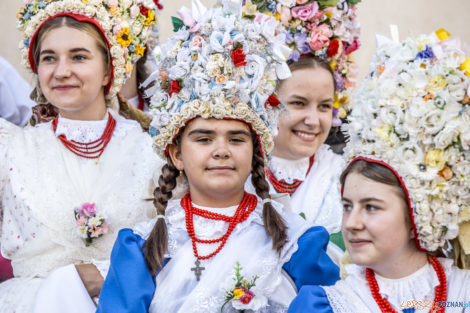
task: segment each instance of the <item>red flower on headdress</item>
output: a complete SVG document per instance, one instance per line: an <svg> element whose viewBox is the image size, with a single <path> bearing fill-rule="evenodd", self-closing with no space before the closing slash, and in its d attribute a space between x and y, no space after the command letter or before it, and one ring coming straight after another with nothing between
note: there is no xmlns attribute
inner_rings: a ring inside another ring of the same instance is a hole
<svg viewBox="0 0 470 313"><path fill-rule="evenodd" d="M145 16L146 17L148 17L148 9L145 7L141 5L140 8L140 10L141 14Z"/></svg>
<svg viewBox="0 0 470 313"><path fill-rule="evenodd" d="M340 43L338 39L333 39L330 43L330 44L327 51L327 57L330 58L335 56L339 53Z"/></svg>
<svg viewBox="0 0 470 313"><path fill-rule="evenodd" d="M178 81L174 80L172 80L171 83L170 87L169 96L171 97L174 92L179 93L181 89L181 88Z"/></svg>
<svg viewBox="0 0 470 313"><path fill-rule="evenodd" d="M153 1L159 10L162 10L163 9L163 5L159 3L159 0L153 0Z"/></svg>
<svg viewBox="0 0 470 313"><path fill-rule="evenodd" d="M246 56L244 53L242 48L239 48L231 52L232 59L234 64L236 67L243 66L247 64L245 60Z"/></svg>
<svg viewBox="0 0 470 313"><path fill-rule="evenodd" d="M272 107L276 107L281 103L278 98L274 95L270 95L265 104L265 106L266 108L269 104Z"/></svg>

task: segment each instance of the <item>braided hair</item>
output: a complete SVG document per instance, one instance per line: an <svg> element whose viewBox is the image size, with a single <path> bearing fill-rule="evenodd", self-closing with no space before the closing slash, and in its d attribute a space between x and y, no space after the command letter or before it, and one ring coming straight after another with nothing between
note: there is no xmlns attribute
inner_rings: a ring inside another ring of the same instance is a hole
<svg viewBox="0 0 470 313"><path fill-rule="evenodd" d="M144 244L145 261L151 273L155 275L158 270L162 268L164 256L168 248L168 236L167 227L164 219L158 218L147 240ZM167 163L162 169L162 173L159 178L158 183L159 186L155 189L153 202L159 215L164 215L168 202L172 197L172 192L176 187L179 171L175 166L170 157L167 157ZM273 241L273 249L280 252L286 241L287 237L286 233L287 227L281 216L274 208L270 201L263 203L263 220L267 235L271 237ZM252 133L252 140L254 148L252 162L252 183L255 188L257 195L262 199L270 199L269 190L269 185L265 178L264 160L262 156L256 135ZM179 139L178 137L174 142L178 146Z"/></svg>
<svg viewBox="0 0 470 313"><path fill-rule="evenodd" d="M273 242L273 249L279 253L286 242L287 238L287 227L284 221L278 212L274 208L271 202L269 200L263 204L263 221L267 235L271 237ZM265 176L265 168L264 163L258 142L258 138L254 135L252 135L254 147L252 166L252 183L255 188L257 194L262 200L271 198L269 192L270 188Z"/></svg>

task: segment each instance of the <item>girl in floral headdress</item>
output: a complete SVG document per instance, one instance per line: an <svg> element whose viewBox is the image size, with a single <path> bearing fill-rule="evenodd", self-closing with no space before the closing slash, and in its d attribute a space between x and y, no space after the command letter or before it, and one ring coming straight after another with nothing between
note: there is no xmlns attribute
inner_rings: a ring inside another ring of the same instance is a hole
<svg viewBox="0 0 470 313"><path fill-rule="evenodd" d="M241 5L228 0L205 12L201 5L191 16L186 8L179 11L184 19L176 25L180 28L162 48L160 80L153 90L152 104L154 117L151 132L155 137L155 149L167 159L154 194L154 202L158 215L156 219L121 231L112 253L111 267L101 292L98 312L203 312L208 313L246 311L253 312L284 312L296 293L296 284L302 279L330 284L338 279L338 269L324 252L329 236L323 227L309 228L297 214L283 212L281 204L271 200L264 170L265 161L272 149L272 135L281 106L270 104L267 100L272 93L278 76L286 77L289 72L283 52L287 49L278 43L275 32L276 20L264 14L253 22L241 18ZM187 180L189 188L182 198L172 199L178 178ZM243 187L250 174L256 194L247 193ZM287 273L281 268L287 263L289 269L297 269Z"/></svg>
<svg viewBox="0 0 470 313"><path fill-rule="evenodd" d="M280 116L278 134L274 139L273 157L268 165L267 172L271 194L289 194L291 199L291 210L299 214L311 225L322 225L332 234L329 252L338 264L344 248L340 232L342 210L340 204L339 177L343 164L342 158L333 152L327 142L328 137L332 143L339 133L338 127L346 114L345 107L347 103L347 89L353 86L354 73L351 55L359 46L359 27L355 14L355 4L359 1L334 1L273 1L259 2L255 5L248 1L245 7L245 14L249 14L249 6L255 6L260 10L279 15L285 28L286 42L293 50L289 58L292 77L280 81L276 91L278 100L287 106L287 112Z"/></svg>
<svg viewBox="0 0 470 313"><path fill-rule="evenodd" d="M0 284L0 312L92 312L96 310L93 298L98 296L109 265L109 255L119 229L132 226L151 217L151 206L147 201L154 173L159 169L159 160L151 150L151 139L136 122L120 117L114 109L118 101L116 94L132 69L132 65L143 52L149 27L155 23L154 13L158 6L152 1L53 0L49 1L28 1L18 12L19 24L25 33L22 50L25 64L32 69L38 81L35 93L41 103L50 103L60 114L50 122L21 129L0 118L0 205L4 215L0 222L2 255L11 260L15 277Z"/></svg>
<svg viewBox="0 0 470 313"><path fill-rule="evenodd" d="M463 54L458 40L448 38L448 33L441 29L435 34L406 39L402 44L383 40L373 61L371 76L359 87L347 128L350 138L344 153L350 162L341 175L343 211L342 230L347 249L354 264L346 266L348 277L331 287L304 286L289 309L289 313L306 312L468 312L470 293L470 271L457 269L451 258L456 254L450 241L459 235L459 224L468 220L468 209L470 205L470 176L469 131L470 103L468 95L470 59Z"/></svg>

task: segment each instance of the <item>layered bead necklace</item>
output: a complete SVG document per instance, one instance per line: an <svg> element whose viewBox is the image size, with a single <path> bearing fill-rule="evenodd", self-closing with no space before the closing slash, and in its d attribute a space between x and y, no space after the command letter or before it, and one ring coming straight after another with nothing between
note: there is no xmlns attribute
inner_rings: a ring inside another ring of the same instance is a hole
<svg viewBox="0 0 470 313"><path fill-rule="evenodd" d="M66 148L76 155L83 158L90 159L94 159L99 158L102 154L105 148L109 142L112 136L116 126L116 121L109 112L108 115L108 120L105 128L101 137L94 141L87 143L83 143L72 140L68 140L64 134L57 136L58 138ZM58 123L58 115L52 122L53 131L56 132Z"/></svg>
<svg viewBox="0 0 470 313"><path fill-rule="evenodd" d="M295 179L293 183L288 183L283 180L278 180L270 169L266 169L266 176L274 188L278 193L287 193L291 196L297 189L301 184L303 181ZM314 156L311 156L309 160L309 166L306 175L307 176L310 171L314 161Z"/></svg>
<svg viewBox="0 0 470 313"><path fill-rule="evenodd" d="M245 221L257 206L257 198L255 195L245 192L242 200L233 216L228 216L193 207L189 193L185 195L181 201L181 205L185 211L186 223L186 229L192 241L193 251L196 258L195 267L191 269L195 274L198 282L200 278L201 272L204 268L200 266L200 260L206 260L218 254L225 245L230 235L238 224ZM226 233L222 236L216 239L206 240L197 238L194 230L193 217L195 214L204 218L219 221L224 221L229 223ZM198 243L203 244L211 244L220 243L217 249L213 252L204 256L199 255L196 244Z"/></svg>
<svg viewBox="0 0 470 313"><path fill-rule="evenodd" d="M440 303L447 301L447 284L445 272L441 264L436 257L428 255L428 261L433 267L437 275L440 284L435 289L435 295L432 310L431 308L430 312L441 313L445 313L445 307L435 307ZM386 299L381 296L379 291L379 287L372 269L368 268L366 270L366 277L369 284L372 295L379 307L382 313L387 313L398 313L397 312Z"/></svg>

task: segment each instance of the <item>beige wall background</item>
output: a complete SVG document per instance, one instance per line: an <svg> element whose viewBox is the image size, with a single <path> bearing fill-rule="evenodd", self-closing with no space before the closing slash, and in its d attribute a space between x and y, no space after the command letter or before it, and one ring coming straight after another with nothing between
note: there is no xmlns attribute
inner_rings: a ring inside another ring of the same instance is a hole
<svg viewBox="0 0 470 313"><path fill-rule="evenodd" d="M397 24L401 38L422 33L429 33L442 27L446 29L454 36L459 36L464 41L470 44L470 22L467 15L470 11L470 0L363 0L358 6L358 18L362 26L361 37L362 46L355 54L362 78L368 71L368 63L375 50L375 33L390 35L389 24ZM20 32L16 28L16 11L22 4L23 0L0 0L0 30L1 34L0 55L6 59L15 66L25 79L31 82L31 74L20 65L20 60L18 44L22 37ZM172 27L170 17L176 15L176 10L184 5L190 8L192 0L163 0L165 8L160 17L161 35L161 41L165 40L172 32ZM216 0L200 0L207 6L215 4Z"/></svg>

